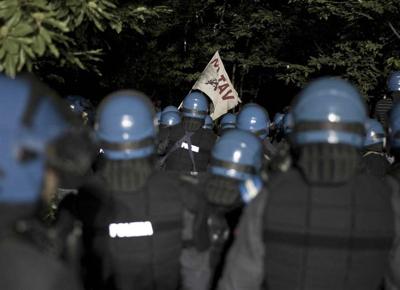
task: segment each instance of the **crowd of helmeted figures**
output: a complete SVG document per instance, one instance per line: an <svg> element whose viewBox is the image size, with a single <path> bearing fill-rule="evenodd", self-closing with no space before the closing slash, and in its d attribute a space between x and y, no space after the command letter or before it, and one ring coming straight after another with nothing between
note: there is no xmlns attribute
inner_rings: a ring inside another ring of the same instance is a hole
<svg viewBox="0 0 400 290"><path fill-rule="evenodd" d="M180 109L170 105L156 115L148 96L134 90L122 90L106 96L93 113L89 100L74 96L63 99L31 76L0 77L0 289L14 290L113 289L191 289L348 290L400 289L400 103L395 100L400 94L400 73L394 72L389 76L387 95L377 107L378 120L369 118L363 98L353 85L338 77L325 77L312 81L298 94L285 112L276 113L272 123L266 109L254 103L244 104L237 113L227 113L218 120L210 119L208 97L199 91L192 91L184 98Z"/></svg>

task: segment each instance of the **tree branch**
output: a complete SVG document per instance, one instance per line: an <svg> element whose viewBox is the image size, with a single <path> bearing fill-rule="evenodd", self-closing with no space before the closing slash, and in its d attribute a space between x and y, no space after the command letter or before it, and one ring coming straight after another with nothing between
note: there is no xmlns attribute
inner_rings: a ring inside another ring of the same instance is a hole
<svg viewBox="0 0 400 290"><path fill-rule="evenodd" d="M400 39L400 35L394 27L390 21L388 24L391 29L393 32L397 37L398 38Z"/></svg>

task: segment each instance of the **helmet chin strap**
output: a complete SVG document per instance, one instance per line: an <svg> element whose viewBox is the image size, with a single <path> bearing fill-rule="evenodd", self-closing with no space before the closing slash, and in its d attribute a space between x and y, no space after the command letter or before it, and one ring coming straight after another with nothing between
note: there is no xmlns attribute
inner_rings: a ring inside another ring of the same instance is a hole
<svg viewBox="0 0 400 290"><path fill-rule="evenodd" d="M100 166L98 173L101 176L106 180L109 189L117 191L133 191L137 190L141 187L146 183L148 178L154 170L154 161L153 157L145 157L145 158L125 160L110 160L106 159Z"/></svg>
<svg viewBox="0 0 400 290"><path fill-rule="evenodd" d="M221 176L217 175L212 175L209 179L206 184L206 189L205 191L207 200L212 204L226 208L224 209L229 209L234 208L241 205L240 194L239 187L240 181L235 179Z"/></svg>

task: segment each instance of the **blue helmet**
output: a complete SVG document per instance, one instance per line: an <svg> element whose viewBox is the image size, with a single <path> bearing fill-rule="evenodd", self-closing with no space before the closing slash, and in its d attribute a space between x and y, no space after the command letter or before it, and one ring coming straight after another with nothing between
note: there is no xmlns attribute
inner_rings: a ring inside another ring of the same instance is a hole
<svg viewBox="0 0 400 290"><path fill-rule="evenodd" d="M387 83L388 91L389 92L395 92L400 91L400 71L394 71L396 72L392 72L388 79Z"/></svg>
<svg viewBox="0 0 400 290"><path fill-rule="evenodd" d="M166 107L162 110L162 113L170 112L171 111L175 112L179 112L178 108L174 106L170 105Z"/></svg>
<svg viewBox="0 0 400 290"><path fill-rule="evenodd" d="M389 132L390 140L390 144L391 148L398 149L396 150L400 149L400 102L396 102L390 113Z"/></svg>
<svg viewBox="0 0 400 290"><path fill-rule="evenodd" d="M269 133L270 121L269 116L266 110L262 107L254 103L251 103L244 106L237 117L237 128L242 130L249 131L258 136L263 140L267 137Z"/></svg>
<svg viewBox="0 0 400 290"><path fill-rule="evenodd" d="M212 157L211 164L209 169L211 173L228 177L240 180L244 180L258 175L261 169L263 160L263 150L261 142L258 138L249 132L236 129L233 129L228 131L217 140L212 150Z"/></svg>
<svg viewBox="0 0 400 290"><path fill-rule="evenodd" d="M187 95L183 101L183 104L181 110L184 117L195 118L204 120L208 114L208 100L206 96L202 93L198 91L192 91Z"/></svg>
<svg viewBox="0 0 400 290"><path fill-rule="evenodd" d="M161 115L160 125L167 127L174 126L180 123L181 123L181 117L178 111L168 111L167 112L163 112Z"/></svg>
<svg viewBox="0 0 400 290"><path fill-rule="evenodd" d="M0 127L1 132L0 153L0 203L33 203L40 199L46 163L50 158L51 153L47 150L49 144L68 131L69 125L66 120L68 112L66 107L52 95L53 93L39 83L30 78L18 77L14 80L0 75L0 113L2 120Z"/></svg>
<svg viewBox="0 0 400 290"><path fill-rule="evenodd" d="M365 131L364 123L367 119L366 108L363 100L356 88L346 81L338 78L330 78L326 77L314 81L303 90L295 101L292 112L293 116L294 126L292 139L293 143L298 145L314 143L346 144L360 148L364 145Z"/></svg>
<svg viewBox="0 0 400 290"><path fill-rule="evenodd" d="M276 128L281 128L281 126L285 116L285 114L279 113L280 112L276 113L274 117L273 122Z"/></svg>
<svg viewBox="0 0 400 290"><path fill-rule="evenodd" d="M364 147L367 147L373 145L379 144L384 145L385 141L385 132L381 123L378 121L374 119L368 119L365 125L366 129L366 135L364 143Z"/></svg>
<svg viewBox="0 0 400 290"><path fill-rule="evenodd" d="M203 129L210 129L212 130L214 125L213 120L211 117L212 116L207 115L204 121Z"/></svg>
<svg viewBox="0 0 400 290"><path fill-rule="evenodd" d="M281 125L284 135L286 136L290 134L292 132L294 125L293 117L291 112L289 112L285 114L281 123Z"/></svg>
<svg viewBox="0 0 400 290"><path fill-rule="evenodd" d="M232 129L236 128L236 115L235 115L231 113L226 113L222 118L220 122L220 129L223 130L228 129Z"/></svg>
<svg viewBox="0 0 400 290"><path fill-rule="evenodd" d="M154 151L154 139L156 134L154 109L149 99L143 94L137 91L119 91L110 95L103 100L98 110L95 128L97 137L106 157L110 159L117 160L143 158L152 155Z"/></svg>

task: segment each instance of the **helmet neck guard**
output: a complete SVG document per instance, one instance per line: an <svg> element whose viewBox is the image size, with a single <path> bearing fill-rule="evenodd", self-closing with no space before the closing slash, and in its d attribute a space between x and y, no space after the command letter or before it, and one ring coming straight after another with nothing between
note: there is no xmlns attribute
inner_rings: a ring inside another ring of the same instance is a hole
<svg viewBox="0 0 400 290"><path fill-rule="evenodd" d="M147 180L154 170L154 164L153 157L148 157L144 158L125 160L115 160L105 159L101 165L97 173L106 181L108 189L114 191L135 191L139 189L146 184Z"/></svg>
<svg viewBox="0 0 400 290"><path fill-rule="evenodd" d="M197 131L202 128L204 121L203 119L192 118L188 117L184 117L183 120L183 125L186 131L193 132Z"/></svg>
<svg viewBox="0 0 400 290"><path fill-rule="evenodd" d="M360 155L356 148L343 144L326 144L309 144L298 148L295 160L295 164L301 171L308 182L312 184L323 185L343 183L347 182L351 178L359 171L360 165Z"/></svg>

